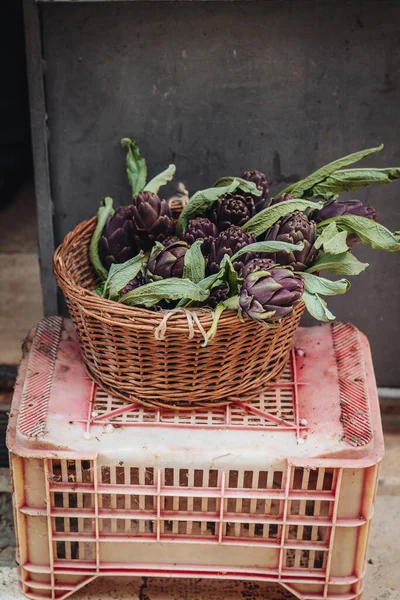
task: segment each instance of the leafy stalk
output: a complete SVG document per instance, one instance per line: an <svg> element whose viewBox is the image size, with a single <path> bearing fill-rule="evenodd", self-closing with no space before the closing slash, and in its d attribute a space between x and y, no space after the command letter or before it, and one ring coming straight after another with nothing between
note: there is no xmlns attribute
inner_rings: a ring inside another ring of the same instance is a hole
<svg viewBox="0 0 400 600"><path fill-rule="evenodd" d="M201 239L197 239L190 247L186 253L184 259L183 278L189 279L197 284L203 280L205 276L205 259L201 251L201 245L204 241Z"/></svg>
<svg viewBox="0 0 400 600"><path fill-rule="evenodd" d="M306 271L309 273L317 272L322 270L326 270L334 274L350 275L358 275L368 267L368 263L362 263L349 251L347 251L339 254L323 253L311 267Z"/></svg>
<svg viewBox="0 0 400 600"><path fill-rule="evenodd" d="M139 148L133 139L129 138L122 138L120 143L123 148L127 148L126 163L126 170L129 182L132 188L133 195L135 196L143 190L146 184L147 176L147 168L146 161L140 152Z"/></svg>
<svg viewBox="0 0 400 600"><path fill-rule="evenodd" d="M202 345L203 347L207 346L208 342L213 338L216 333L219 321L222 314L225 310L237 309L239 305L239 299L238 295L233 297L229 298L217 306L214 312L212 327L208 331L204 342Z"/></svg>
<svg viewBox="0 0 400 600"><path fill-rule="evenodd" d="M265 242L256 242L252 244L247 245L234 254L231 259L233 263L235 261L241 256L249 252L260 253L269 253L281 251L289 252L294 251L300 251L304 249L304 243L293 244L288 242L274 241L267 241Z"/></svg>
<svg viewBox="0 0 400 600"><path fill-rule="evenodd" d="M324 228L334 222L339 230L343 230L357 235L363 243L370 244L373 249L378 249L393 252L400 250L400 244L397 234L391 232L381 224L365 217L353 215L341 215L326 220L319 223L318 228Z"/></svg>
<svg viewBox="0 0 400 600"><path fill-rule="evenodd" d="M308 197L313 196L313 188L341 169L351 164L355 163L372 154L380 151L384 148L382 143L380 146L356 152L334 161L320 168L304 179L287 187L276 196L279 197L284 193L293 193L300 197Z"/></svg>
<svg viewBox="0 0 400 600"><path fill-rule="evenodd" d="M158 194L159 189L173 179L176 171L176 167L174 164L170 164L167 169L162 172L149 181L144 187L144 191L148 191L153 193Z"/></svg>
<svg viewBox="0 0 400 600"><path fill-rule="evenodd" d="M141 250L138 255L121 264L112 264L106 281L104 285L103 296L112 299L117 299L121 290L133 279L137 276L143 265L144 254Z"/></svg>
<svg viewBox="0 0 400 600"><path fill-rule="evenodd" d="M108 272L100 260L98 246L99 248L99 241L108 218L114 215L113 205L113 201L110 197L106 197L101 201L97 216L97 223L90 243L89 252L90 260L97 274L102 280L106 280L108 276Z"/></svg>
<svg viewBox="0 0 400 600"><path fill-rule="evenodd" d="M178 300L184 297L200 302L205 300L208 296L209 292L203 289L198 285L187 279L173 278L169 278L164 280L156 281L149 283L129 292L120 298L119 302L134 306L139 305L149 308L162 300Z"/></svg>
<svg viewBox="0 0 400 600"><path fill-rule="evenodd" d="M314 318L323 322L328 322L336 319L335 317L327 307L326 301L320 297L318 293L311 293L305 290L302 296L302 299L304 302L308 311Z"/></svg>

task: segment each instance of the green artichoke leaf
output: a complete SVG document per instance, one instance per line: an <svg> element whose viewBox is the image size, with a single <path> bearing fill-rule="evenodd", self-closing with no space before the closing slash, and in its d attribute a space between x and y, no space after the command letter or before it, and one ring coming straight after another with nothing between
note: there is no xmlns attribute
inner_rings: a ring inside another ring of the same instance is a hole
<svg viewBox="0 0 400 600"><path fill-rule="evenodd" d="M317 272L322 270L326 270L334 274L338 274L350 276L359 274L369 266L368 263L362 263L349 251L338 254L322 253L320 257L317 260L307 271L309 273Z"/></svg>
<svg viewBox="0 0 400 600"><path fill-rule="evenodd" d="M211 326L206 335L206 337L202 346L203 347L207 346L208 342L215 336L220 318L222 314L225 310L230 310L239 309L239 296L237 295L227 299L219 304L216 308L213 315L213 321Z"/></svg>
<svg viewBox="0 0 400 600"><path fill-rule="evenodd" d="M232 259L226 254L223 258L221 262L222 281L223 281L228 285L229 289L229 296L238 294L238 282L239 278L238 274L233 265Z"/></svg>
<svg viewBox="0 0 400 600"><path fill-rule="evenodd" d="M320 297L317 293L310 293L309 291L305 290L302 296L302 299L304 302L308 311L314 318L323 322L328 322L334 320L336 318L327 307L326 301Z"/></svg>
<svg viewBox="0 0 400 600"><path fill-rule="evenodd" d="M184 259L183 279L188 279L192 281L197 284L204 280L205 274L205 259L201 251L202 239L197 239L190 247L186 253Z"/></svg>
<svg viewBox="0 0 400 600"><path fill-rule="evenodd" d="M311 195L315 197L320 197L326 200L334 199L338 195L343 192L348 191L352 192L362 187L374 184L388 184L400 179L400 168L384 168L380 169L374 168L366 168L364 169L354 169L340 170L313 187Z"/></svg>
<svg viewBox="0 0 400 600"><path fill-rule="evenodd" d="M393 252L400 250L400 242L397 235L391 232L381 224L365 217L353 215L341 215L323 221L319 224L319 228L329 225L334 222L338 229L347 232L356 234L364 244L370 244L373 249L378 249Z"/></svg>
<svg viewBox="0 0 400 600"><path fill-rule="evenodd" d="M322 277L316 276L306 272L298 272L297 274L303 277L305 284L305 290L311 294L317 294L331 296L342 294L347 292L351 285L347 279L343 279L332 281Z"/></svg>
<svg viewBox="0 0 400 600"><path fill-rule="evenodd" d="M130 281L136 277L143 267L144 261L144 254L141 250L138 255L121 264L112 264L109 271L108 277L104 285L103 296L112 299L118 299L120 292Z"/></svg>
<svg viewBox="0 0 400 600"><path fill-rule="evenodd" d="M139 148L134 140L130 138L122 138L120 143L123 148L127 148L126 161L126 170L129 182L132 188L133 195L135 196L143 190L146 184L147 176L147 168L146 161L140 152Z"/></svg>
<svg viewBox="0 0 400 600"><path fill-rule="evenodd" d="M214 187L224 187L232 185L235 185L235 190L239 189L244 192L256 196L261 196L263 190L259 190L254 182L248 181L238 177L231 177L227 176L219 179L215 182Z"/></svg>
<svg viewBox="0 0 400 600"><path fill-rule="evenodd" d="M198 285L204 289L209 290L221 280L223 279L224 275L224 271L220 269L217 273L208 276L198 283Z"/></svg>
<svg viewBox="0 0 400 600"><path fill-rule="evenodd" d="M129 292L120 298L119 302L133 306L142 306L149 308L153 306L162 300L178 300L185 298L200 302L204 301L208 297L209 292L203 289L198 285L188 279L172 278L151 282Z"/></svg>
<svg viewBox="0 0 400 600"><path fill-rule="evenodd" d="M269 207L261 211L244 224L242 228L246 233L250 233L257 237L266 231L280 218L296 210L303 211L309 208L317 209L322 208L323 204L322 202L318 202L300 199L291 199Z"/></svg>
<svg viewBox="0 0 400 600"><path fill-rule="evenodd" d="M110 197L106 197L101 201L97 216L97 223L90 243L89 252L90 260L97 274L102 280L106 280L108 276L108 272L101 262L99 255L99 242L106 223L109 217L113 216L114 212L113 205L113 201Z"/></svg>
<svg viewBox="0 0 400 600"><path fill-rule="evenodd" d="M314 244L317 249L323 248L324 251L331 254L340 254L348 251L347 241L346 243L348 233L345 231L339 231L334 221L322 229Z"/></svg>
<svg viewBox="0 0 400 600"><path fill-rule="evenodd" d="M167 169L162 172L149 181L144 187L144 191L153 192L151 193L158 194L159 188L166 184L173 179L176 171L176 167L174 164L170 164Z"/></svg>
<svg viewBox="0 0 400 600"><path fill-rule="evenodd" d="M95 294L101 297L103 297L105 282L104 280L103 282L96 287L93 291Z"/></svg>
<svg viewBox="0 0 400 600"><path fill-rule="evenodd" d="M284 251L288 252L295 251L301 251L304 247L303 243L294 244L286 242L276 241L266 241L264 242L257 242L246 246L241 249L232 256L231 260L234 261L244 254L248 252L263 253L268 253L280 251Z"/></svg>
<svg viewBox="0 0 400 600"><path fill-rule="evenodd" d="M208 291L212 289L214 285L217 285L219 281L223 280L224 275L224 271L220 269L217 273L210 275L198 282L199 287L203 289ZM193 303L189 298L182 298L177 305L177 307L184 307Z"/></svg>
<svg viewBox="0 0 400 600"><path fill-rule="evenodd" d="M314 195L313 190L314 186L324 181L335 172L351 164L358 162L364 158L383 149L383 143L380 146L359 151L346 156L332 162L318 169L304 179L287 187L275 196L278 198L284 193L293 193L300 197L308 197Z"/></svg>

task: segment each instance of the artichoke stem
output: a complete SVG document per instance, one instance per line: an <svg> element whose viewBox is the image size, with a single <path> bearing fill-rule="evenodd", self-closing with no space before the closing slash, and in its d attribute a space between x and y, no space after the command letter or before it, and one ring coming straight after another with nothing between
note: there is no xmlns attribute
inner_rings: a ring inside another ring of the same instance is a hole
<svg viewBox="0 0 400 600"><path fill-rule="evenodd" d="M214 312L213 321L212 325L208 332L207 332L205 340L203 344L202 345L203 347L207 346L208 342L215 334L217 330L219 319L225 309L226 311L226 307L224 303L219 303Z"/></svg>
<svg viewBox="0 0 400 600"><path fill-rule="evenodd" d="M223 302L219 303L216 308L214 312L213 322L211 327L207 333L206 338L202 346L204 347L207 346L209 340L215 335L218 325L219 320L224 310L231 309L237 309L239 305L239 296L234 296L229 298Z"/></svg>

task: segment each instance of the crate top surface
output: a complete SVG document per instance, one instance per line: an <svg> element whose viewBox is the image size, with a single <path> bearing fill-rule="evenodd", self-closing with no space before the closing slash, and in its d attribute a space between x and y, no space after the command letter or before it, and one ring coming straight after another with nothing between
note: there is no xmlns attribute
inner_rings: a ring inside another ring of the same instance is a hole
<svg viewBox="0 0 400 600"><path fill-rule="evenodd" d="M361 467L376 464L384 454L379 408L372 363L367 339L355 327L342 323L299 329L296 334L292 356L279 382L256 394L236 398L231 405L217 409L183 413L145 408L137 403L130 404L111 397L92 382L85 370L75 332L70 321L59 317L50 317L40 322L27 338L12 405L8 435L8 446L11 452L24 457L57 458L96 458L100 462L125 462L135 457L135 463L171 465L184 461L199 467L240 467L250 463L261 468L287 459L298 466L336 465Z"/></svg>

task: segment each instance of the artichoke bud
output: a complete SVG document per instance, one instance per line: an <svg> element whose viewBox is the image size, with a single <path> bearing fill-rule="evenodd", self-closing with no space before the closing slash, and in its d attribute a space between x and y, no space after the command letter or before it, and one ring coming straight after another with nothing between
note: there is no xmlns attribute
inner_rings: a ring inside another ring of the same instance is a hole
<svg viewBox="0 0 400 600"><path fill-rule="evenodd" d="M316 237L316 225L315 221L311 220L303 213L298 210L279 219L265 234L265 241L280 241L294 244L303 243L303 250L287 252L283 251L278 251L268 255L278 264L284 266L291 266L296 271L302 271L309 267L316 256L317 251L314 245Z"/></svg>
<svg viewBox="0 0 400 600"><path fill-rule="evenodd" d="M242 179L253 182L256 186L262 193L261 196L252 196L254 202L255 208L255 212L257 213L269 206L268 195L269 191L267 178L261 171L257 170L251 170L243 173Z"/></svg>
<svg viewBox="0 0 400 600"><path fill-rule="evenodd" d="M252 196L250 195L244 196L237 193L235 194L226 194L219 198L214 204L212 208L208 213L209 218L216 226L220 232L225 230L233 225L241 227L255 214L255 204Z"/></svg>
<svg viewBox="0 0 400 600"><path fill-rule="evenodd" d="M150 257L147 265L148 277L149 280L155 280L171 278L181 278L183 274L185 255L189 248L188 244L182 241L169 244L165 247L160 244L157 244Z"/></svg>
<svg viewBox="0 0 400 600"><path fill-rule="evenodd" d="M200 238L204 240L201 246L202 253L206 255L210 252L212 241L218 236L219 232L216 225L207 218L203 217L196 217L189 222L187 229L183 232L182 237L189 245L192 245L196 240Z"/></svg>
<svg viewBox="0 0 400 600"><path fill-rule="evenodd" d="M109 218L106 223L99 241L99 255L102 263L108 270L112 264L121 264L133 257L138 253L138 248L135 239L135 225L132 206L123 206L116 209L114 215Z"/></svg>
<svg viewBox="0 0 400 600"><path fill-rule="evenodd" d="M300 299L304 291L304 280L300 275L294 274L291 270L279 267L274 267L267 271L257 271L249 274L244 280L240 294L239 301L240 310L246 316L256 321L261 321L278 320L292 313L293 307Z"/></svg>
<svg viewBox="0 0 400 600"><path fill-rule="evenodd" d="M250 244L255 242L254 236L247 234L239 227L235 226L232 226L219 234L215 240L213 240L208 258L208 263L207 268L209 274L217 273L220 269L220 265L225 255L228 255L230 258L241 249ZM245 262L256 256L252 253L248 253L241 256L238 260L234 262L234 268L239 273Z"/></svg>
<svg viewBox="0 0 400 600"><path fill-rule="evenodd" d="M133 197L132 204L132 212L135 225L135 236L137 245L145 250L149 250L153 245L155 241L162 241L175 233L175 223L167 200L161 200L158 195L147 191L143 191Z"/></svg>

